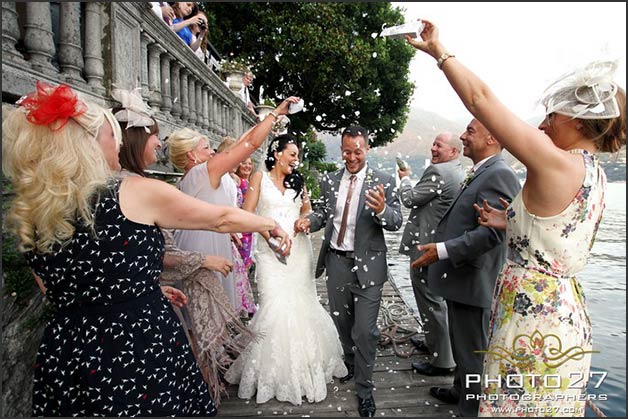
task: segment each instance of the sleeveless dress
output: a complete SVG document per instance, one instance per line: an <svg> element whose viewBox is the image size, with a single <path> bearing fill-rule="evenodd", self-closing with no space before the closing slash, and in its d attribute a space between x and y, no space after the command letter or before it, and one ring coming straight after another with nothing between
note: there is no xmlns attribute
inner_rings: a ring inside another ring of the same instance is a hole
<svg viewBox="0 0 628 419"><path fill-rule="evenodd" d="M485 400L480 401L479 416L584 416L585 400L582 396L588 380L592 349L591 326L581 286L575 276L586 264L604 210L606 177L596 158L584 150L569 151L582 154L586 171L582 186L568 207L556 216L540 217L528 213L520 192L506 211L508 259L496 283L490 327L489 345L485 357L482 383ZM501 382L485 381L500 378Z"/></svg>
<svg viewBox="0 0 628 419"><path fill-rule="evenodd" d="M95 206L96 239L87 228L79 225L69 244L51 253L28 252L24 255L32 269L43 281L47 289L46 297L57 311L46 326L34 369L33 414L39 416L214 416L216 410L192 353L185 334L170 304L162 294L159 285L164 249L163 237L158 227L136 223L127 219L121 212L118 200L119 181L115 181L102 193Z"/></svg>
<svg viewBox="0 0 628 419"><path fill-rule="evenodd" d="M226 380L233 384L239 383L238 397L248 399L256 394L256 403L263 403L273 398L300 406L304 395L309 403L325 400L328 384L335 377L345 376L347 371L342 358L342 351L337 332L330 316L317 299L311 242L305 234L300 234L293 238L293 245L286 265L279 262L263 237L255 237L256 274L259 296L259 308L252 320L249 328L258 337L235 361L225 376ZM301 199L295 196L295 191L289 188L284 195L276 188L268 174L263 172L257 211L259 215L274 218L292 238L294 222L300 215Z"/></svg>
<svg viewBox="0 0 628 419"><path fill-rule="evenodd" d="M206 163L195 165L182 179L178 186L181 191L187 194L210 204L234 207L236 206L237 188L229 173L222 175L218 189L213 189L210 183ZM232 255L231 239L229 234L200 230L175 230L174 237L178 247L182 250L201 252L207 255L220 256L233 263ZM235 309L238 305L236 289L232 272L227 275L217 274L221 279L221 283L230 302ZM194 298L194 295L188 297Z"/></svg>
<svg viewBox="0 0 628 419"><path fill-rule="evenodd" d="M252 250L252 233L242 233L242 246L239 250L241 256L244 262L246 270L250 268L253 263L251 256ZM247 179L242 178L238 187L242 196L242 201L243 203L248 188L249 182ZM242 202L239 205L240 209L242 206Z"/></svg>
<svg viewBox="0 0 628 419"><path fill-rule="evenodd" d="M242 317L247 317L254 314L257 310L253 296L248 273L247 267L241 255L242 248L238 249L233 240L231 243L232 249L233 267L232 269L235 282L237 302L236 303L236 312ZM238 183L236 183L237 191L237 206L241 208L244 201L244 197ZM243 235L241 238L242 245L244 248L245 239Z"/></svg>

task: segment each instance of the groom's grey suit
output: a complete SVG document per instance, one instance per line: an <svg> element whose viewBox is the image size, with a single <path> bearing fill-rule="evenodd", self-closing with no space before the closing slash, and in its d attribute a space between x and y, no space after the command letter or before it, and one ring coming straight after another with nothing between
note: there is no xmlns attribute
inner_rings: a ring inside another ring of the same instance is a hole
<svg viewBox="0 0 628 419"><path fill-rule="evenodd" d="M334 230L334 221L338 194L345 169L326 175L321 182L321 191L322 205L308 217L311 223L309 230L313 232L325 227L324 236L316 268L317 278L327 269L327 286L331 313L342 343L346 363L355 367L355 378L358 397L365 399L372 395L372 375L377 345L380 335L376 324L380 305L383 285L388 278L386 254L387 250L383 230L396 231L402 226L402 219L399 199L396 191L394 178L386 173L371 169L367 166L367 171L359 197L359 206L350 210L356 214L353 252L336 252L331 241ZM379 218L366 204L365 195L367 190L379 184L384 185L386 206L383 213Z"/></svg>

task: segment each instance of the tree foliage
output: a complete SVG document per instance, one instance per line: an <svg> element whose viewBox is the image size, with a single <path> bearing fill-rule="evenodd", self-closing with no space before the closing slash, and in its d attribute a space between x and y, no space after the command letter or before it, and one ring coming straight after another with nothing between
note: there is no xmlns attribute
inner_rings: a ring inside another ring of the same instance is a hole
<svg viewBox="0 0 628 419"><path fill-rule="evenodd" d="M310 125L319 131L336 132L350 124L358 123L374 134L372 145L382 145L392 140L403 128L406 122L409 102L414 86L408 80L408 66L415 50L402 40L378 37L384 24L388 26L404 23L401 11L386 3L221 3L207 2L202 5L209 17L210 41L225 57L244 56L248 58L256 75L255 85L263 87L264 96L280 99L292 95L304 97L306 110L298 114L290 115L291 129L305 131Z"/></svg>

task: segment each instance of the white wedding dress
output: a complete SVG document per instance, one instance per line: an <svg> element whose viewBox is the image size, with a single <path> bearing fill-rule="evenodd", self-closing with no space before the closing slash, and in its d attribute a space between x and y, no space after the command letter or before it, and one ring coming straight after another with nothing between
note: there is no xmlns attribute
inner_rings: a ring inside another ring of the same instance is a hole
<svg viewBox="0 0 628 419"><path fill-rule="evenodd" d="M235 361L225 375L226 380L233 384L239 384L238 396L247 400L256 394L256 403L263 403L273 398L300 406L304 395L309 403L325 400L328 384L335 377L345 376L347 371L342 358L342 350L336 329L329 314L318 301L315 283L312 249L309 237L302 233L293 238L292 250L286 265L279 262L265 240L260 236L256 237L255 252L259 307L249 327L258 336ZM257 214L275 219L292 238L294 222L300 216L301 198L295 199L295 191L289 188L284 195L275 187L267 172L263 172Z"/></svg>

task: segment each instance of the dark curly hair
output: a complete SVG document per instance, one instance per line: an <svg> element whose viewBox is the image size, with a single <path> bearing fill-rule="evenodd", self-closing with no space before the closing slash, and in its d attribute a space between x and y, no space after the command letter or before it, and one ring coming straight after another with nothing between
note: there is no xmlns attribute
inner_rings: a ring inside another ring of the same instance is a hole
<svg viewBox="0 0 628 419"><path fill-rule="evenodd" d="M297 141L291 134L284 134L275 138L270 142L265 160L265 165L268 171L270 172L275 165L276 160L274 156L274 152L281 153L289 144L293 144L299 148ZM289 189L292 189L296 192L294 200L302 195L304 184L304 177L294 168L291 174L286 175L283 181L284 186Z"/></svg>

